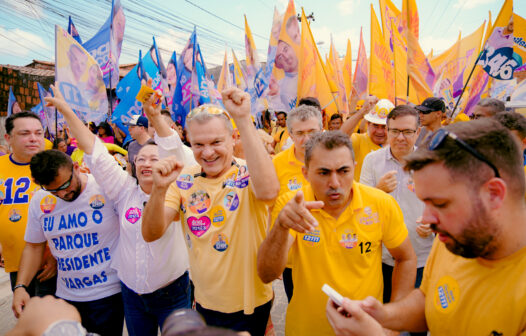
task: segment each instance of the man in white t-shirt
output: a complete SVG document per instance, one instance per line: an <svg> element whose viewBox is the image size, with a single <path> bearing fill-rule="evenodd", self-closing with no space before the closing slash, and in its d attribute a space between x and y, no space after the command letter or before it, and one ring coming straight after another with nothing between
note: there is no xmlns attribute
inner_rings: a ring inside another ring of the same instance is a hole
<svg viewBox="0 0 526 336"><path fill-rule="evenodd" d="M84 327L89 331L103 335L121 335L123 327L123 308L120 285L116 270L109 268L119 239L119 226L113 203L107 197L91 175L81 174L77 163L73 163L70 157L58 150L48 150L33 156L30 165L32 177L42 188L34 194L29 206L28 224L25 235L26 245L22 254L13 300L13 310L18 317L30 297L24 289L37 271L46 242L57 261L58 276L56 296L66 300L79 310Z"/></svg>

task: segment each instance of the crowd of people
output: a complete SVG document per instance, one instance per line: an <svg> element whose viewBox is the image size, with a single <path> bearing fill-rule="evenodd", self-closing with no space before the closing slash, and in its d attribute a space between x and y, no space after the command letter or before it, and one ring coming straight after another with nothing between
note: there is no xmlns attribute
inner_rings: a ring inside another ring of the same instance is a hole
<svg viewBox="0 0 526 336"><path fill-rule="evenodd" d="M75 328L75 334L121 335L124 321L129 335L154 335L178 309L195 309L208 325L258 336L271 333L270 313L274 297L272 282L282 278L288 301L285 330L287 335L381 335L404 331L414 334L521 335L526 332L526 223L525 182L526 116L506 110L501 100L483 98L474 109L473 120L459 122L447 118L445 101L431 96L417 105L394 105L387 100L369 96L352 113L326 116L316 98L303 97L291 111L265 111L261 114L263 129L256 129L247 93L233 87L222 91L222 107L204 104L188 112L184 131L152 96L143 106L144 114L131 119L127 127L133 141L123 145L125 135L112 123L86 124L76 115L53 85L53 96L44 99L64 117L65 126L49 147L39 117L29 112L14 113L4 122L9 149L0 159L0 242L5 271L9 273L13 292L12 310L19 321L10 334L52 334L61 328ZM326 283L345 297L339 304L330 300L321 289ZM68 302L39 297L51 294Z"/></svg>

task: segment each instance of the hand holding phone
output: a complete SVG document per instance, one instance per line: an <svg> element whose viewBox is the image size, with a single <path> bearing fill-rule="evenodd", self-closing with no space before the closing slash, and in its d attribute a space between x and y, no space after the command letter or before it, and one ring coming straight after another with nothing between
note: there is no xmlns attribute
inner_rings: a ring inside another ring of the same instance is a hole
<svg viewBox="0 0 526 336"><path fill-rule="evenodd" d="M329 284L324 284L322 287L322 291L329 296L329 297L336 305L341 306L342 306L343 298L343 296L335 290L328 285Z"/></svg>

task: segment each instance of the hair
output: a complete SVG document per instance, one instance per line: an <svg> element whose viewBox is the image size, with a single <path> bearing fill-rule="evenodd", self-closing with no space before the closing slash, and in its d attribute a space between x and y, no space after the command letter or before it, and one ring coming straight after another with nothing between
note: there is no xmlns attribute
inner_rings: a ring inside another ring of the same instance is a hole
<svg viewBox="0 0 526 336"><path fill-rule="evenodd" d="M279 111L275 112L276 117L281 114L283 114L286 120L287 118L287 113L283 111Z"/></svg>
<svg viewBox="0 0 526 336"><path fill-rule="evenodd" d="M343 121L342 115L341 115L337 113L336 113L332 115L331 114L330 121L337 119L341 119Z"/></svg>
<svg viewBox="0 0 526 336"><path fill-rule="evenodd" d="M265 124L265 120L267 122L270 127L271 125L271 114L269 110L268 109L263 111L262 112L261 114L262 124Z"/></svg>
<svg viewBox="0 0 526 336"><path fill-rule="evenodd" d="M211 114L206 112L206 106L210 106L224 111L224 109L218 106L210 104L204 104L198 107L204 110L203 111L194 115L191 119L187 119L186 122L187 126L191 122L196 122L199 124L203 124L209 121L214 118L218 118L223 120L225 126L230 135L233 134L233 126L229 118L224 114Z"/></svg>
<svg viewBox="0 0 526 336"><path fill-rule="evenodd" d="M312 153L317 146L321 146L325 149L330 150L342 147L347 147L351 154L352 158L354 162L354 153L351 141L349 136L340 131L328 131L317 133L310 138L305 145L305 166L308 167L312 157Z"/></svg>
<svg viewBox="0 0 526 336"><path fill-rule="evenodd" d="M171 114L169 110L166 109L162 109L160 113L161 115L170 117L171 119Z"/></svg>
<svg viewBox="0 0 526 336"><path fill-rule="evenodd" d="M522 154L516 141L508 130L498 122L490 117L466 122L456 123L445 127L445 129L455 134L479 152L495 165L509 189L511 194L519 198L524 198L525 190L525 179ZM461 181L471 186L476 191L489 179L494 176L494 172L489 165L467 152L452 139L448 137L437 149L433 150L428 149L429 139L415 151L406 157L406 170L418 171L430 164L442 162L449 172L453 181Z"/></svg>
<svg viewBox="0 0 526 336"><path fill-rule="evenodd" d="M103 128L105 132L105 136L112 136L113 134L113 132L111 126L106 122L102 122L96 127L99 128Z"/></svg>
<svg viewBox="0 0 526 336"><path fill-rule="evenodd" d="M41 124L42 126L42 123L39 117L35 114L31 112L25 111L13 114L11 114L5 121L5 127L6 133L10 135L14 127L14 120L21 118L32 118L38 120Z"/></svg>
<svg viewBox="0 0 526 336"><path fill-rule="evenodd" d="M322 108L321 109L321 105L318 99L314 97L303 97L305 98L301 98L298 103L298 107L302 105L312 106L316 108L321 112Z"/></svg>
<svg viewBox="0 0 526 336"><path fill-rule="evenodd" d="M491 114L494 115L500 112L506 111L505 110L505 104L501 100L494 98L485 98L480 100L477 104L477 106L479 106L484 107L489 109Z"/></svg>
<svg viewBox="0 0 526 336"><path fill-rule="evenodd" d="M389 125L389 121L397 119L399 117L409 116L413 116L415 118L416 122L417 129L420 125L420 121L419 112L413 107L409 105L398 105L391 110L387 116L386 123L387 127Z"/></svg>
<svg viewBox="0 0 526 336"><path fill-rule="evenodd" d="M318 121L320 129L321 131L323 128L323 123L321 114L319 110L314 107L306 105L300 105L295 108L291 110L288 114L286 122L289 134L292 134L292 125L297 121L305 121L311 118L316 118Z"/></svg>
<svg viewBox="0 0 526 336"><path fill-rule="evenodd" d="M58 148L58 144L61 142L65 142L65 139L61 138L56 138L55 140L54 138L53 145L53 149L57 149Z"/></svg>
<svg viewBox="0 0 526 336"><path fill-rule="evenodd" d="M519 113L515 112L509 112L505 111L505 112L498 113L492 118L494 118L510 131L517 131L521 138L522 139L526 138L526 117Z"/></svg>
<svg viewBox="0 0 526 336"><path fill-rule="evenodd" d="M60 151L53 149L43 151L34 155L30 162L30 166L31 174L35 182L40 185L47 185L53 182L58 175L58 173L61 168L72 169L73 163L70 157L66 154Z"/></svg>

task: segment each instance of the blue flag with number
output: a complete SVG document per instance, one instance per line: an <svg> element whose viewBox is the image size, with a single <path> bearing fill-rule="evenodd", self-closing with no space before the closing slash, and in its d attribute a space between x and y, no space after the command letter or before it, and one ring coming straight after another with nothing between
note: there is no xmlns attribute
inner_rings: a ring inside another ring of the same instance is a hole
<svg viewBox="0 0 526 336"><path fill-rule="evenodd" d="M68 31L69 34L80 44L82 44L82 41L78 32L71 18L71 16L69 16Z"/></svg>

